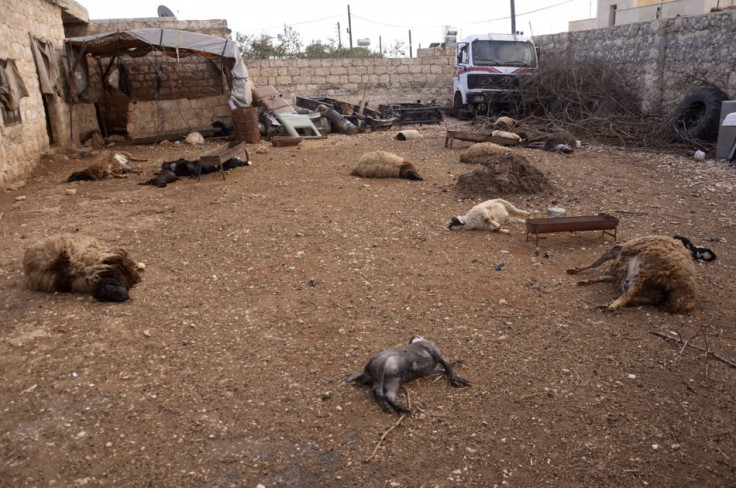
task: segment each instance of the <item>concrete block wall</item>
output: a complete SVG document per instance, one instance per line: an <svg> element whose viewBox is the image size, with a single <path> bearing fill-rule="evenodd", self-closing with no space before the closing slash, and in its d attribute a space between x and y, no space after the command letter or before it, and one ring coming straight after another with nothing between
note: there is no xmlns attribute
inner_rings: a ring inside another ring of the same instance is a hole
<svg viewBox="0 0 736 488"><path fill-rule="evenodd" d="M225 121L226 125L230 125L231 111L227 101L229 96L222 96L149 101L131 101L128 106L127 129L128 136L134 139L148 136L152 134L168 133L173 131L184 130L210 129L212 121L217 120Z"/></svg>
<svg viewBox="0 0 736 488"><path fill-rule="evenodd" d="M228 94L228 87L220 70L214 62L202 56L196 55L185 57L178 57L174 51L166 53L154 52L142 58L120 57L116 64L123 64L128 70L131 89L130 97L115 88L104 90L100 79L100 70L94 62L90 62L90 84L98 89L100 96L98 103L105 125L105 129L108 134L125 133L129 125L128 110L130 103L156 100L162 101L206 98L212 102L222 99L218 96ZM161 28L191 31L223 38L229 37L230 31L225 20L189 21L160 17L155 18L99 20L92 21L86 26L75 26L66 30L69 37L73 37L140 28ZM179 111L164 110L171 104L162 104L162 108L157 113L160 118L154 126L166 125L165 120L179 120ZM110 60L103 60L102 65L104 70ZM228 107L225 96L224 107Z"/></svg>

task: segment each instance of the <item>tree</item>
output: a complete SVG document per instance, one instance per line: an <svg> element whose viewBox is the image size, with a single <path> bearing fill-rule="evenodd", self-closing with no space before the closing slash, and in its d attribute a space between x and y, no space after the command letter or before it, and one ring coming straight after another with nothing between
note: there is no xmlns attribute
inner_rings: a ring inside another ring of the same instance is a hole
<svg viewBox="0 0 736 488"><path fill-rule="evenodd" d="M329 38L326 43L320 40L311 42L306 48L302 48L301 36L292 27L285 25L282 33L277 35L275 39L267 34L262 34L258 37L236 33L235 38L241 56L246 59L300 58L311 59L340 58L362 58L383 57L383 53L373 52L369 49L364 47L346 48L338 48L336 40ZM395 57L405 54L404 44L396 40L396 44L390 53Z"/></svg>
<svg viewBox="0 0 736 488"><path fill-rule="evenodd" d="M272 37L262 33L258 39L254 36L236 33L236 40L241 56L247 59L266 59L282 57L278 47L274 46Z"/></svg>
<svg viewBox="0 0 736 488"><path fill-rule="evenodd" d="M406 43L403 41L395 40L394 44L388 49L384 49L384 52L381 54L387 55L392 58L402 57L406 55Z"/></svg>
<svg viewBox="0 0 736 488"><path fill-rule="evenodd" d="M301 35L295 31L291 26L284 25L284 29L283 34L278 34L276 39L280 42L277 50L281 53L281 57L285 57L290 58L297 57L300 55L302 47Z"/></svg>

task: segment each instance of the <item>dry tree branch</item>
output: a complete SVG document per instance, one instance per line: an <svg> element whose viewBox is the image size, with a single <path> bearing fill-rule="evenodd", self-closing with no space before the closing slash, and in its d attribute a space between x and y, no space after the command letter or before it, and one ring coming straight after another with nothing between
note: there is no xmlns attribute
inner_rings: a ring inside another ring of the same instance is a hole
<svg viewBox="0 0 736 488"><path fill-rule="evenodd" d="M683 345L681 352L687 347L690 347L704 353L706 358L711 357L726 364L732 368L736 368L736 363L718 354L711 351L707 348L700 347L693 344L686 340L656 331L650 331L650 333L661 338L678 343Z"/></svg>
<svg viewBox="0 0 736 488"><path fill-rule="evenodd" d="M541 121L546 128L555 127L573 129L582 136L617 139L622 143L653 147L672 143L674 122L666 117L655 120L642 114L640 99L613 65L601 59L593 58L574 60L561 56L549 56L534 76L523 79L520 86L520 94L515 117L526 124Z"/></svg>
<svg viewBox="0 0 736 488"><path fill-rule="evenodd" d="M407 415L407 413L402 413L397 421L388 429L384 432L377 443L372 452L363 462L366 463L370 461L376 454L382 443L391 431L395 429L404 419ZM411 401L409 393L405 392L407 399L408 408L411 409Z"/></svg>

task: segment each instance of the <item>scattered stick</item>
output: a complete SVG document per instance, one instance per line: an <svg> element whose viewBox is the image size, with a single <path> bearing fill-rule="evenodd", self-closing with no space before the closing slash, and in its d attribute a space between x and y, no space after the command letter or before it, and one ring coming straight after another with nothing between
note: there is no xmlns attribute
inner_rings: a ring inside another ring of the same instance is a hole
<svg viewBox="0 0 736 488"><path fill-rule="evenodd" d="M633 211L621 210L615 210L616 213L623 214L628 214L638 216L644 216L649 214L646 212Z"/></svg>
<svg viewBox="0 0 736 488"><path fill-rule="evenodd" d="M664 339L672 341L683 345L683 351L685 347L690 347L702 352L706 354L706 358L709 356L726 364L731 367L736 369L736 363L727 359L723 357L718 354L711 351L709 349L694 345L687 341L670 335L655 331L651 331L650 333Z"/></svg>
<svg viewBox="0 0 736 488"><path fill-rule="evenodd" d="M407 415L406 413L402 413L397 421L387 430L383 433L373 450L370 456L369 456L364 460L364 464L370 461L376 454L378 450L382 443L391 431L398 427L399 425ZM410 395L409 397L408 391L406 394L407 398L408 407L411 409Z"/></svg>

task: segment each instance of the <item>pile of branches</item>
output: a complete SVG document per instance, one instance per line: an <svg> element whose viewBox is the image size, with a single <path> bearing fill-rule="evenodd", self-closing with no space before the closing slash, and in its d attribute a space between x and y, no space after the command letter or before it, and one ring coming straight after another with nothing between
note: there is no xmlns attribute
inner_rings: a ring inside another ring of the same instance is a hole
<svg viewBox="0 0 736 488"><path fill-rule="evenodd" d="M574 61L566 57L549 55L535 75L522 80L516 116L528 125L540 125L565 128L580 136L619 141L626 144L658 147L672 142L672 120L646 118L641 112L641 101L611 64L601 59L592 58Z"/></svg>

